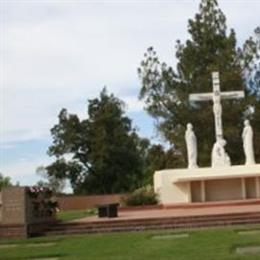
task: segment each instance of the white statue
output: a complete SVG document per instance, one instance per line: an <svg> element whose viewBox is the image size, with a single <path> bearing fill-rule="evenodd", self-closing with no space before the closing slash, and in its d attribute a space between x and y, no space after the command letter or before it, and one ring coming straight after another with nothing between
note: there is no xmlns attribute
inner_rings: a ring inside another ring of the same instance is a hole
<svg viewBox="0 0 260 260"><path fill-rule="evenodd" d="M188 159L188 168L196 168L198 167L197 162L197 140L193 130L193 127L191 123L188 123L187 125L187 129L185 133L185 137L187 149Z"/></svg>
<svg viewBox="0 0 260 260"><path fill-rule="evenodd" d="M227 166L231 165L230 159L228 155L225 151L224 146L226 145L226 141L223 138L222 114L221 101L227 99L239 99L244 97L245 95L244 91L221 91L220 86L219 72L213 72L212 75L213 87L213 91L210 93L189 94L189 100L193 102L196 101L206 101L213 100L213 110L215 122L215 128L216 142L214 145L212 152L212 167L223 166Z"/></svg>
<svg viewBox="0 0 260 260"><path fill-rule="evenodd" d="M215 120L215 124L216 134L217 138L222 137L223 133L222 126L222 112L221 99L220 95L213 95L213 109Z"/></svg>
<svg viewBox="0 0 260 260"><path fill-rule="evenodd" d="M246 159L245 163L246 165L250 165L255 164L254 150L253 145L253 131L251 126L249 120L245 120L244 123L244 127L242 135L243 142L243 146Z"/></svg>
<svg viewBox="0 0 260 260"><path fill-rule="evenodd" d="M212 154L212 167L221 167L230 166L231 164L230 158L226 152L225 153L225 148L226 142L224 139L220 138L215 142L215 143L213 147Z"/></svg>

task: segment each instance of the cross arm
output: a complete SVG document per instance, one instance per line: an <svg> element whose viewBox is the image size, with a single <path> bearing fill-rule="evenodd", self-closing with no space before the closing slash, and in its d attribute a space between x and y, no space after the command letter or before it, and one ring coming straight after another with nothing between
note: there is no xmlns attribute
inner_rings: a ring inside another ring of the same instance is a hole
<svg viewBox="0 0 260 260"><path fill-rule="evenodd" d="M245 95L244 91L227 91L225 92L221 92L221 98L224 99L237 99L244 98L245 96Z"/></svg>
<svg viewBox="0 0 260 260"><path fill-rule="evenodd" d="M238 99L246 97L244 91L228 91L224 92L221 92L221 99ZM213 93L204 93L200 94L190 94L189 96L189 100L192 101L208 101L213 99Z"/></svg>
<svg viewBox="0 0 260 260"><path fill-rule="evenodd" d="M189 96L189 100L192 101L208 101L213 99L213 93L204 93L200 94L190 94Z"/></svg>

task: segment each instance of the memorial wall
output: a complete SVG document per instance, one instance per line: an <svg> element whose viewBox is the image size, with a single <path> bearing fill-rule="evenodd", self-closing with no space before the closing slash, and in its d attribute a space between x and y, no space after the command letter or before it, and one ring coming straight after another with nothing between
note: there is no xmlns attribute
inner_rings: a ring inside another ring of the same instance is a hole
<svg viewBox="0 0 260 260"><path fill-rule="evenodd" d="M1 213L0 230L0 237L25 237L41 232L44 225L49 224L56 221L56 215L57 203L50 190L36 187L9 187L3 189L1 193L1 197L2 201L0 209Z"/></svg>
<svg viewBox="0 0 260 260"><path fill-rule="evenodd" d="M2 221L2 194L0 191L0 224Z"/></svg>

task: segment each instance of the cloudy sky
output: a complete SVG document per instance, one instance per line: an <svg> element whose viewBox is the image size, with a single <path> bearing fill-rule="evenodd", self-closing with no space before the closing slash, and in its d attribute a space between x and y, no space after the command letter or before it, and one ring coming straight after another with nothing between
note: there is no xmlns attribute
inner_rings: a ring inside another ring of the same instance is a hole
<svg viewBox="0 0 260 260"><path fill-rule="evenodd" d="M146 49L150 46L154 46L162 61L166 61L170 65L175 65L174 51L175 41L179 39L183 40L187 39L187 20L193 17L198 8L199 0L145 1L123 0L119 1L27 0L0 0L0 125L0 172L10 176L14 182L18 181L23 185L34 184L38 179L34 172L37 166L48 164L52 159L45 154L51 142L49 129L57 122L57 116L62 107L66 108L72 113L76 113L82 118L86 117L86 110L87 100L97 96L105 84L108 90L125 101L127 105L127 113L133 120L134 125L138 126L141 135L151 138L155 143L158 139L152 121L143 110L142 104L137 98L140 85L136 71ZM260 24L259 14L260 8L260 0L220 0L219 4L226 15L229 28L235 28L239 45L252 34L254 29Z"/></svg>

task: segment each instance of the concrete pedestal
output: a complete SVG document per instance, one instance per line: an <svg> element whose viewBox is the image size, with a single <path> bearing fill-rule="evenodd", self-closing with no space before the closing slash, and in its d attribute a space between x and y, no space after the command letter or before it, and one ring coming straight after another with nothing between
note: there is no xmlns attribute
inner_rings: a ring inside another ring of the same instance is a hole
<svg viewBox="0 0 260 260"><path fill-rule="evenodd" d="M219 201L240 200L255 199L260 198L260 164L256 164L251 166L235 166L215 168L178 169L157 171L154 175L154 187L155 191L159 196L160 202L165 205L180 203L205 202Z"/></svg>

